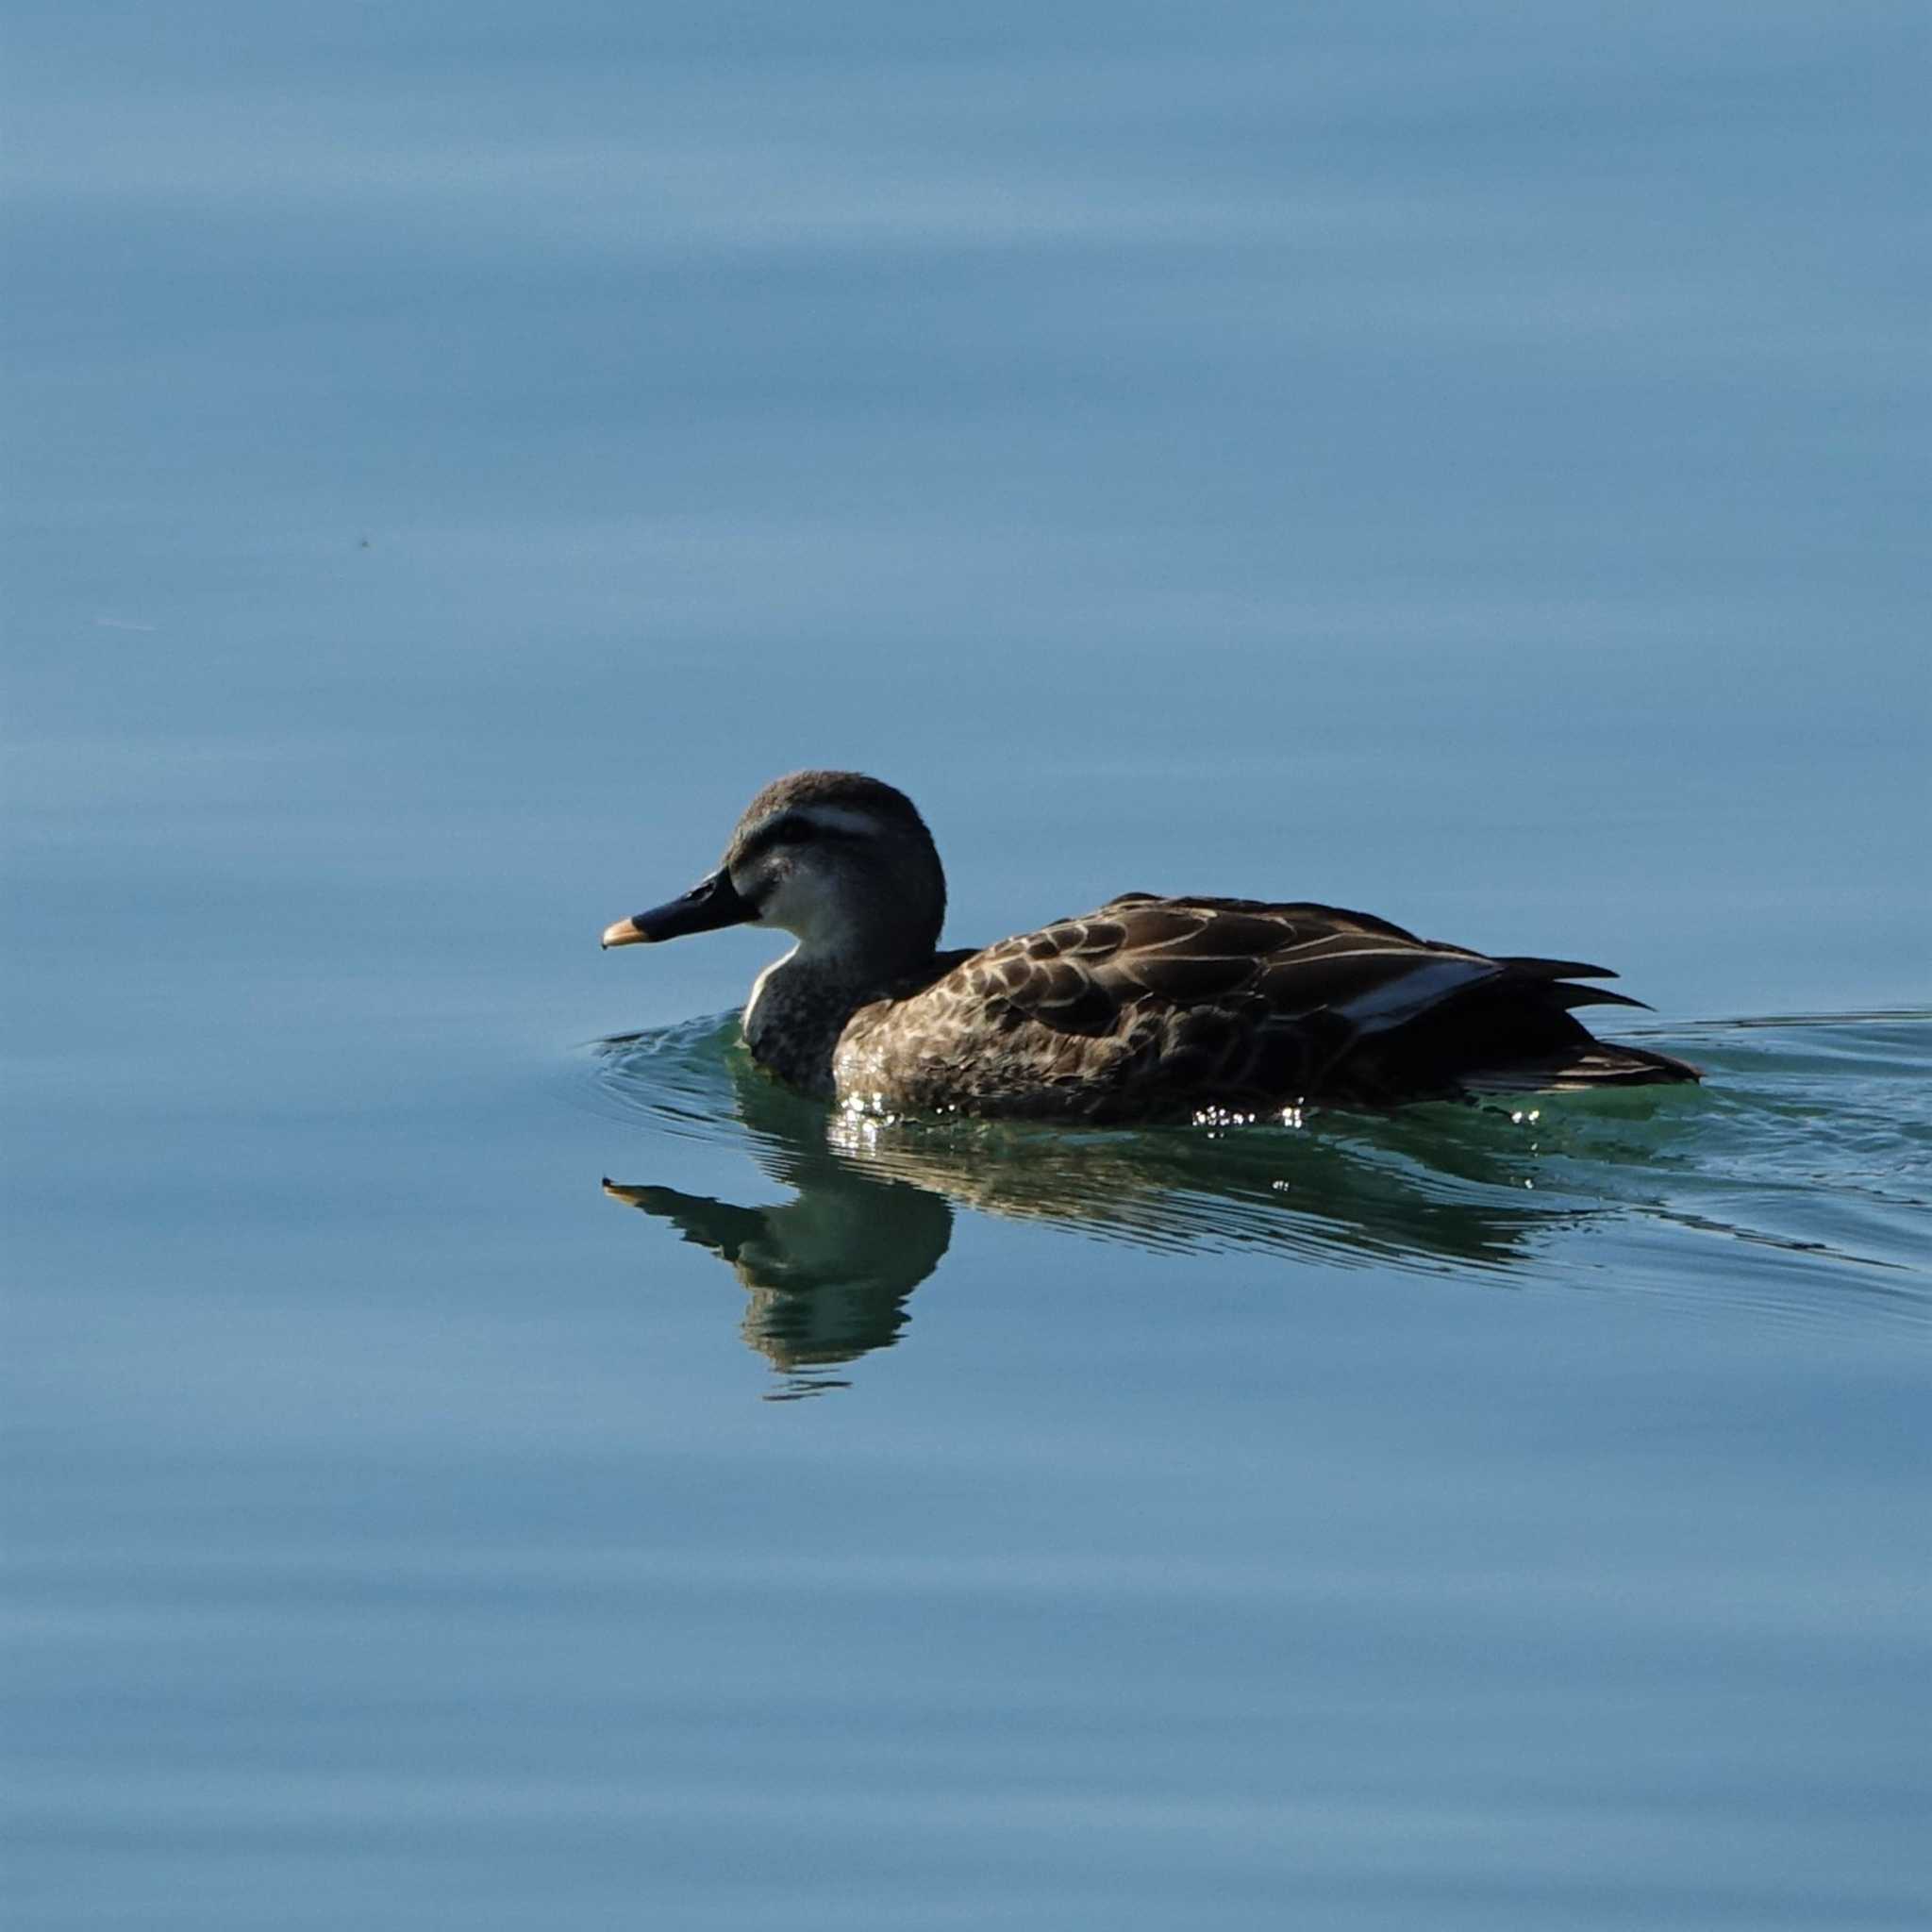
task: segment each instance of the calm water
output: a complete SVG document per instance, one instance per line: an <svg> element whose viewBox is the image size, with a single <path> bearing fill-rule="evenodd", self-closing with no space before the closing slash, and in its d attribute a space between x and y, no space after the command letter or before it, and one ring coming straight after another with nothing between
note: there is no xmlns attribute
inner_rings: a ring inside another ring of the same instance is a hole
<svg viewBox="0 0 1932 1932"><path fill-rule="evenodd" d="M9 1927L1918 1927L1931 1911L1924 1580L1932 1124L1922 228L1924 34L1910 8L459 8L152 10L70 2L6 9L9 124L7 1661ZM956 944L1145 889L1334 899L1491 949L1604 957L1655 1009L1624 1029L1707 1067L1705 1088L1207 1135L843 1126L748 1073L725 1013L771 949L749 932L602 958L599 929L707 868L752 789L799 763L857 764L915 792L951 866Z"/></svg>

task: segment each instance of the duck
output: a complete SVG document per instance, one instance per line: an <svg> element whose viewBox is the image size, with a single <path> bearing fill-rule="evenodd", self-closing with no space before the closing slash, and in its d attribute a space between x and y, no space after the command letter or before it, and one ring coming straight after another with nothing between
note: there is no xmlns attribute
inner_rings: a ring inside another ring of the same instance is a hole
<svg viewBox="0 0 1932 1932"><path fill-rule="evenodd" d="M668 941L744 924L791 934L795 944L758 975L740 1023L752 1060L781 1082L853 1111L1134 1124L1289 1119L1319 1104L1386 1108L1416 1101L1695 1082L1700 1070L1658 1051L1598 1040L1574 1015L1579 1006L1644 1004L1596 983L1617 975L1585 961L1486 953L1426 939L1374 916L1325 905L1135 891L981 948L940 950L947 881L931 831L905 791L855 771L806 770L773 780L744 808L717 868L681 895L605 928L605 949Z"/></svg>

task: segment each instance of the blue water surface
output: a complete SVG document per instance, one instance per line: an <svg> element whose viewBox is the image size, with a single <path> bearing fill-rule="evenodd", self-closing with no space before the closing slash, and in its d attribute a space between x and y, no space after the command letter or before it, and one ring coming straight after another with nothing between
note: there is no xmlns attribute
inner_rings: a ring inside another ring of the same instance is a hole
<svg viewBox="0 0 1932 1932"><path fill-rule="evenodd" d="M1924 1583L1932 1064L1922 19L1907 7L1030 7L10 5L7 6L7 1174L8 1924L27 1928L757 1927L1909 1928L1931 1915ZM1094 1134L830 1120L748 1068L729 1012L773 948L754 932L600 957L600 928L707 870L753 789L805 763L871 769L918 797L950 866L953 944L991 939L1132 889L1331 900L1489 949L1604 958L1654 1010L1621 1030L1705 1066L1704 1087L1243 1130Z"/></svg>

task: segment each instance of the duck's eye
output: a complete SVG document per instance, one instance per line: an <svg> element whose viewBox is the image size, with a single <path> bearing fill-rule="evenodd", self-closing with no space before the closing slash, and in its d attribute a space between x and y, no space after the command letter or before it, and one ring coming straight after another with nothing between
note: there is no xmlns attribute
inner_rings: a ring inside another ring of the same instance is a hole
<svg viewBox="0 0 1932 1932"><path fill-rule="evenodd" d="M788 814L768 822L758 829L742 846L739 856L741 863L755 861L775 852L793 849L815 841L820 828L802 816Z"/></svg>

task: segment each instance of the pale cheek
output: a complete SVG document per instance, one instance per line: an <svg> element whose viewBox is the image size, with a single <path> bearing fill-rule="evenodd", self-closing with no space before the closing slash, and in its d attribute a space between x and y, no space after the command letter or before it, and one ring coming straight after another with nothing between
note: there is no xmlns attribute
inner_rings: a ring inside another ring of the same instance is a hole
<svg viewBox="0 0 1932 1932"><path fill-rule="evenodd" d="M813 894L804 890L796 874L789 869L765 875L759 883L758 901L760 908L758 924L797 933L802 930L802 922L808 922Z"/></svg>
<svg viewBox="0 0 1932 1932"><path fill-rule="evenodd" d="M741 899L759 908L758 914L749 923L765 925L778 924L782 922L775 915L779 894L785 883L783 873L765 860L749 869L734 869L731 874L733 888Z"/></svg>

